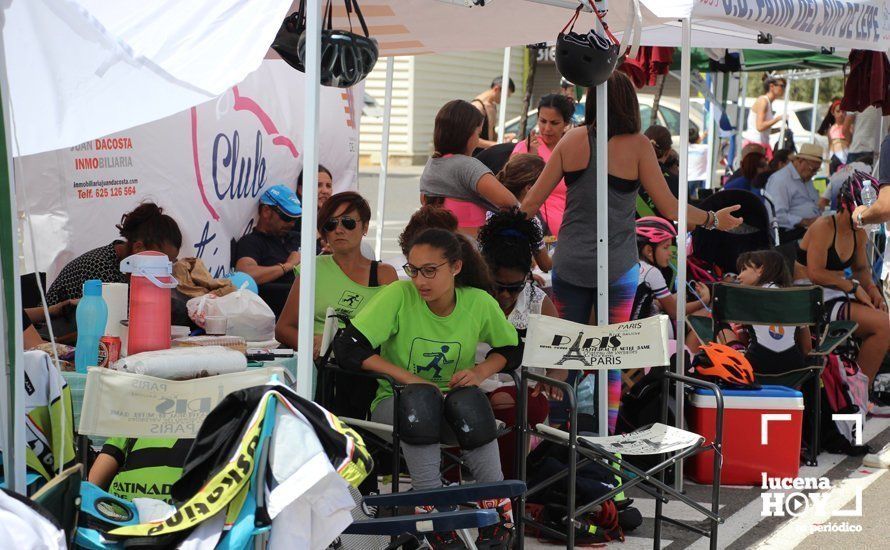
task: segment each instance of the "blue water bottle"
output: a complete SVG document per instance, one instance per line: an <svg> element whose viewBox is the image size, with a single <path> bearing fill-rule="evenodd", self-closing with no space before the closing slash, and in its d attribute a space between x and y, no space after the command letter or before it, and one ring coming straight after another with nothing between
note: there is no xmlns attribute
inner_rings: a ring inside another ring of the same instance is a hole
<svg viewBox="0 0 890 550"><path fill-rule="evenodd" d="M99 344L106 325L108 312L106 303L102 297L102 281L95 279L85 281L83 288L83 296L78 304L76 311L76 318L78 333L75 354L75 370L79 373L86 373L89 366L98 366Z"/></svg>

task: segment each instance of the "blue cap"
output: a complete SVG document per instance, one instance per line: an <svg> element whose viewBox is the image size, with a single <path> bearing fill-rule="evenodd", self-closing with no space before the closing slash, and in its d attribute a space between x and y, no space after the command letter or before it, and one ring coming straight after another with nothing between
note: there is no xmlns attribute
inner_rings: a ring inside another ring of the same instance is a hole
<svg viewBox="0 0 890 550"><path fill-rule="evenodd" d="M102 296L102 281L97 279L91 279L83 282L83 296Z"/></svg>
<svg viewBox="0 0 890 550"><path fill-rule="evenodd" d="M276 207L285 214L294 218L300 217L302 213L301 204L295 192L286 186L281 184L270 187L260 198L260 203Z"/></svg>

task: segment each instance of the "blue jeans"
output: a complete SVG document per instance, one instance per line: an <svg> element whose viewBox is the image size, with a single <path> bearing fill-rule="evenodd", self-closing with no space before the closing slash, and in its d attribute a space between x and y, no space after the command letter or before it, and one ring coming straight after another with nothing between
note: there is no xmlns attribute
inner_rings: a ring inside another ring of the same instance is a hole
<svg viewBox="0 0 890 550"><path fill-rule="evenodd" d="M560 318L582 324L595 324L595 308L597 300L597 288L577 286L560 279L555 269L552 275L552 285L556 299L555 302ZM608 288L609 310L609 323L625 322L629 320L639 281L639 264L637 263L616 280L610 283ZM621 375L619 370L609 370L608 374L609 378L609 432L614 431L621 394ZM557 422L566 421L565 410L568 403L566 399L551 406L551 420ZM580 410L596 415L596 392L592 391L595 400L578 403ZM568 382L573 384L579 373L578 371L570 371ZM580 383L595 385L596 375Z"/></svg>

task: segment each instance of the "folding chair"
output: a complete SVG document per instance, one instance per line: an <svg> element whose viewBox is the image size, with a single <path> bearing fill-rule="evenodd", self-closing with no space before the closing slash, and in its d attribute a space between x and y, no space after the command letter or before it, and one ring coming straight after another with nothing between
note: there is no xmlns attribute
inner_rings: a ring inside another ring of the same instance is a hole
<svg viewBox="0 0 890 550"><path fill-rule="evenodd" d="M521 549L524 525L528 524L551 536L565 541L567 549L575 546L575 527L582 516L622 492L636 486L656 498L654 548L660 548L662 522L667 522L710 538L710 548L717 549L718 525L724 521L719 514L721 460L714 460L711 508L706 508L664 482L665 470L683 460L707 450L719 455L722 449L723 401L721 390L715 384L664 371L660 422L625 435L601 437L579 436L577 399L573 385L529 372L529 367L536 367L602 371L668 365L668 317L663 315L626 323L603 326L589 326L559 319L536 315L531 317L523 358L520 409L522 436L521 478L527 480L527 455L529 435L533 434L551 442L568 447L569 469L553 475L527 491L520 499L516 515ZM671 382L701 387L713 391L716 401L715 441L708 442L701 435L668 426L668 401ZM568 398L570 409L568 431L541 424L527 430L527 386L531 380L560 387ZM525 500L564 479L567 479L566 532L562 533L525 515ZM578 506L576 502L576 481L578 468L593 463L599 464L622 479L622 484L591 502ZM704 515L711 525L707 530L664 516L661 510L669 495ZM624 460L624 455L663 455L659 463L645 471Z"/></svg>
<svg viewBox="0 0 890 550"><path fill-rule="evenodd" d="M786 288L766 288L724 283L719 283L713 286L712 318L688 317L687 323L702 343L714 341L721 330L728 327L729 323L752 325L776 325L802 327L812 327L816 342L806 361L805 368L777 374L756 373L757 378L771 383L800 389L806 383L811 383L814 412L810 415L812 430L805 461L808 466L816 466L821 425L821 390L819 380L827 356L850 337L859 325L853 321L834 321L824 324L822 287L816 286L805 286Z"/></svg>
<svg viewBox="0 0 890 550"><path fill-rule="evenodd" d="M278 380L293 384L293 380L286 368L274 366L189 380L170 380L94 367L89 367L78 433L85 472L89 472L88 450L90 446L89 436L111 437L124 435L131 438L168 436L190 439L196 436L203 420L224 397L234 391ZM99 530L79 528L74 542L81 548L117 548L122 546L105 539ZM81 487L81 495L95 495L115 504L121 509L127 509L126 505L110 495L104 496L102 490L85 482ZM258 494L254 498L260 503L264 495ZM80 508L87 504L88 496ZM166 404L166 408L161 408L159 404Z"/></svg>
<svg viewBox="0 0 890 550"><path fill-rule="evenodd" d="M69 546L73 542L79 515L79 497L81 481L83 476L83 468L81 464L76 464L65 470L36 492L31 499L40 505L55 518L59 525L64 530Z"/></svg>

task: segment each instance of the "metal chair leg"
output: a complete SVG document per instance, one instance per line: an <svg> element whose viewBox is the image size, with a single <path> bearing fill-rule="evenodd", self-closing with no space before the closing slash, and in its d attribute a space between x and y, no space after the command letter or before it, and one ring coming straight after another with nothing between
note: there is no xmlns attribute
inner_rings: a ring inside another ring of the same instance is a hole
<svg viewBox="0 0 890 550"><path fill-rule="evenodd" d="M569 453L567 499L567 508L568 516L566 546L569 550L574 549L575 545L575 531L576 495L578 446L577 437L578 428L577 423L578 409L576 400L574 395L569 395L569 405L571 408L569 412ZM598 371L597 375L601 375Z"/></svg>
<svg viewBox="0 0 890 550"><path fill-rule="evenodd" d="M516 466L518 470L518 478L527 484L527 471L528 439L529 435L527 411L528 380L523 373L520 373L520 379L517 385L517 404L518 408L516 418L517 455ZM516 532L517 542L516 546L518 550L524 550L524 517L526 505L526 494L524 491L516 500L517 506L514 512L514 521Z"/></svg>
<svg viewBox="0 0 890 550"><path fill-rule="evenodd" d="M818 466L818 460L819 448L821 443L820 439L821 425L821 375L815 375L812 383L814 387L815 409L814 430L812 436L812 441L811 458L812 466Z"/></svg>

